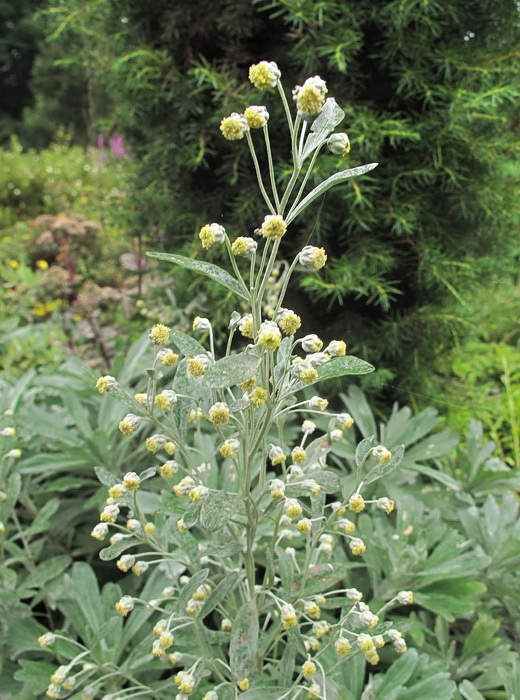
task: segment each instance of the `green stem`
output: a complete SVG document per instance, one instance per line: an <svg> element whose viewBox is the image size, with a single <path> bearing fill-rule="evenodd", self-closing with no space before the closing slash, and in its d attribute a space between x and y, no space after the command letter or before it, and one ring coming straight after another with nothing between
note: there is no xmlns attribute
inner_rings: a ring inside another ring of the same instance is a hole
<svg viewBox="0 0 520 700"><path fill-rule="evenodd" d="M263 129L265 141L268 160L268 164L272 190L277 212L280 210L280 203L277 191L276 182L273 164L272 153L270 143L268 129L267 123Z"/></svg>
<svg viewBox="0 0 520 700"><path fill-rule="evenodd" d="M269 209L272 214L276 214L276 210L271 202L264 185L256 153L252 139L250 133L246 131L246 137L255 168L258 184L263 197Z"/></svg>
<svg viewBox="0 0 520 700"><path fill-rule="evenodd" d="M290 108L287 99L286 95L283 89L280 79L277 84L277 87L282 100L290 132L291 138L292 140L294 132L294 127L293 120Z"/></svg>
<svg viewBox="0 0 520 700"><path fill-rule="evenodd" d="M304 177L301 185L288 213L287 218L288 219L291 217L292 213L297 206L303 194L304 189L311 174L315 162L321 148L321 144L315 151L310 162Z"/></svg>
<svg viewBox="0 0 520 700"><path fill-rule="evenodd" d="M227 235L225 237L225 243L227 251L229 255L230 261L236 276L237 280L242 287L246 297L250 301L249 297L250 293L248 288L244 281L236 262L235 256L233 254L231 248L231 244L229 239ZM213 357L214 356L213 349L212 350Z"/></svg>

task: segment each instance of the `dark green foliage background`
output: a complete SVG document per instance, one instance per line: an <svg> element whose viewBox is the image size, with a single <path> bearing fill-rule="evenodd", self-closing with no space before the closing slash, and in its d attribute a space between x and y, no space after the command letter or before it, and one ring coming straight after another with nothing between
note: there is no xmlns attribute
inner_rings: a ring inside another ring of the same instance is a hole
<svg viewBox="0 0 520 700"><path fill-rule="evenodd" d="M513 180L502 171L503 158L515 150L518 122L513 105L518 89L517 74L518 13L514 2L484 3L417 1L377 2L369 1L197 2L182 6L165 2L144 5L139 1L113 4L115 14L127 18L121 38L128 52L115 63L112 75L122 127L141 161L134 226L147 231L165 250L180 249L206 221L220 221L236 234L250 234L264 215L245 143L225 143L217 129L222 117L249 104L266 103L272 113L271 136L276 152L286 154L287 137L275 96L255 91L246 79L249 64L265 59L278 62L287 91L314 73L327 80L329 91L346 110L345 127L352 141L352 151L344 163L332 156L320 158L313 175L315 183L342 167L377 161L381 164L373 173L331 192L290 230L290 248L311 241L327 248L331 262L320 275L301 279L299 291L290 301L299 312L309 308L312 330L348 338L352 350L393 371L406 386L415 386L421 368L453 343L453 334L464 332L464 296L477 282L498 272L511 275ZM289 173L287 160L278 163L278 178L285 180Z"/></svg>
<svg viewBox="0 0 520 700"><path fill-rule="evenodd" d="M326 247L330 263L317 275L300 277L287 300L304 318L305 327L329 337L345 337L351 351L373 362L379 370L372 382L418 391L432 392L431 368L479 322L468 310L475 286L514 277L518 261L515 173L509 165L518 147L518 8L513 0L490 3L429 0L358 1L332 0L197 0L187 3L97 0L86 5L76 0L50 4L44 15L48 36L32 74L36 105L25 114L34 140L40 143L59 118L84 141L98 132L123 131L139 164L128 230L146 239L149 248L192 254L199 227L213 220L225 224L230 234L250 235L265 215L245 142L227 143L219 132L220 119L251 104L265 103L271 113L271 140L278 157L277 175L282 182L289 177L288 136L276 94L256 92L247 79L249 65L264 59L278 62L287 92L310 75L318 74L327 81L329 92L347 112L343 127L352 139L352 151L345 160L327 154L318 159L311 179L315 184L337 170L377 160L377 170L328 192L288 231L287 254L308 241ZM62 52L55 73L48 69Z"/></svg>

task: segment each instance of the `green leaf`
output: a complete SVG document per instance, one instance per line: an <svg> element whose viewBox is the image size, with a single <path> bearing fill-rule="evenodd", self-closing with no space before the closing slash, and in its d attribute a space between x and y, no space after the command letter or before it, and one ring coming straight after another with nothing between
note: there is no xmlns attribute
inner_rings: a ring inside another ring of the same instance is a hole
<svg viewBox="0 0 520 700"><path fill-rule="evenodd" d="M261 362L261 358L249 352L243 352L238 354L226 357L219 360L211 367L207 371L204 376L205 383L211 388L216 389L221 389L230 387L238 384L254 376Z"/></svg>
<svg viewBox="0 0 520 700"><path fill-rule="evenodd" d="M179 331L173 331L170 335L170 341L179 351L187 357L192 357L201 354L207 354L206 349L196 340L187 334Z"/></svg>
<svg viewBox="0 0 520 700"><path fill-rule="evenodd" d="M336 491L340 486L340 480L338 475L334 472L327 470L318 470L307 473L306 478L313 480L328 492Z"/></svg>
<svg viewBox="0 0 520 700"><path fill-rule="evenodd" d="M97 466L93 468L99 481L104 485L110 488L119 482L118 478L113 474L107 470L101 467Z"/></svg>
<svg viewBox="0 0 520 700"><path fill-rule="evenodd" d="M41 587L49 581L58 576L68 567L71 561L70 557L66 555L59 555L39 563L37 567L25 580L22 585L24 589Z"/></svg>
<svg viewBox="0 0 520 700"><path fill-rule="evenodd" d="M344 680L346 685L348 685L353 696L357 700L361 695L364 685L366 661L362 655L354 655L348 662L341 665Z"/></svg>
<svg viewBox="0 0 520 700"><path fill-rule="evenodd" d="M364 438L357 446L355 454L356 467L360 468L366 458L368 454L372 449L375 438L375 435Z"/></svg>
<svg viewBox="0 0 520 700"><path fill-rule="evenodd" d="M114 559L118 557L121 553L137 544L133 539L125 539L110 545L110 546L104 548L99 552L99 556L102 561L109 561Z"/></svg>
<svg viewBox="0 0 520 700"><path fill-rule="evenodd" d="M319 115L311 126L311 131L305 143L302 155L302 160L304 160L318 147L323 143L328 136L343 119L345 114L333 98L327 98Z"/></svg>
<svg viewBox="0 0 520 700"><path fill-rule="evenodd" d="M462 649L462 653L460 661L461 663L468 658L493 647L500 642L500 638L494 636L498 631L500 627L500 621L491 619L487 615L483 615L474 625L470 633L466 638Z"/></svg>
<svg viewBox="0 0 520 700"><path fill-rule="evenodd" d="M448 672L439 672L418 682L412 686L402 690L399 694L399 700L418 700L420 697L428 700L451 700L456 692L456 685L449 677ZM407 650L406 654L410 653Z"/></svg>
<svg viewBox="0 0 520 700"><path fill-rule="evenodd" d="M223 491L212 491L204 501L201 508L200 523L203 528L210 532L218 530L230 520L236 513L242 502L238 495Z"/></svg>
<svg viewBox="0 0 520 700"><path fill-rule="evenodd" d="M481 694L473 683L466 679L459 684L458 689L461 694L465 700L486 700L485 696Z"/></svg>
<svg viewBox="0 0 520 700"><path fill-rule="evenodd" d="M277 700L290 690L291 686L286 687L276 686L259 686L259 687L251 689L239 695L240 700ZM286 696L286 700L290 697Z"/></svg>
<svg viewBox="0 0 520 700"><path fill-rule="evenodd" d="M293 646L297 652L305 657L307 654L305 643L302 633L298 625L297 625L287 630L287 636L289 641Z"/></svg>
<svg viewBox="0 0 520 700"><path fill-rule="evenodd" d="M336 173L328 178L315 188L299 203L295 209L291 211L286 219L287 224L291 223L304 209L318 197L324 193L333 186L342 182L352 177L361 175L372 170L377 167L378 163L372 163Z"/></svg>
<svg viewBox="0 0 520 700"><path fill-rule="evenodd" d="M281 548L277 546L276 551L278 562L278 568L283 588L287 591L291 593L294 579L294 565L290 556Z"/></svg>
<svg viewBox="0 0 520 700"><path fill-rule="evenodd" d="M343 357L336 357L318 367L316 380L307 385L302 381L297 381L291 384L291 389L288 395L295 393L308 386L310 386L322 381L336 377L350 375L360 375L369 373L374 371L374 367L368 363L354 356L347 356Z"/></svg>
<svg viewBox="0 0 520 700"><path fill-rule="evenodd" d="M1 504L1 511L5 520L9 517L16 503L21 490L22 482L20 474L15 471L9 478L7 482L6 496L5 500Z"/></svg>
<svg viewBox="0 0 520 700"><path fill-rule="evenodd" d="M402 461L404 453L404 445L401 445L396 448L393 451L391 459L385 464L379 464L370 471L363 480L365 485L386 476L398 467Z"/></svg>
<svg viewBox="0 0 520 700"><path fill-rule="evenodd" d="M296 648L291 644L287 644L283 652L279 669L279 678L278 676L279 683L283 686L290 686L292 682L295 666Z"/></svg>
<svg viewBox="0 0 520 700"><path fill-rule="evenodd" d="M249 302L249 295L246 290L245 286L241 285L238 281L223 269L211 263L190 258L181 255L177 255L159 252L146 252L149 257L170 262L194 271L195 272L206 276L221 284L245 300Z"/></svg>
<svg viewBox="0 0 520 700"><path fill-rule="evenodd" d="M475 609L476 601L469 599L461 599L446 594L428 593L414 591L414 602L423 607L435 613L451 623L455 620L455 615L471 615Z"/></svg>
<svg viewBox="0 0 520 700"><path fill-rule="evenodd" d="M14 675L15 680L20 681L29 681L31 690L35 693L43 693L49 684L49 677L57 670L55 666L43 661L34 661L26 659L20 659L19 662L21 669L17 670Z"/></svg>
<svg viewBox="0 0 520 700"><path fill-rule="evenodd" d="M87 564L83 562L78 562L73 565L71 577L72 581L72 588L71 592L77 605L81 611L87 624L95 634L104 622L102 611L102 602L96 577L91 567ZM78 632L83 636L85 631L78 628Z"/></svg>
<svg viewBox="0 0 520 700"><path fill-rule="evenodd" d="M230 666L235 679L239 681L249 676L255 670L258 641L258 614L254 600L248 600L240 609L234 621L232 629L229 651Z"/></svg>
<svg viewBox="0 0 520 700"><path fill-rule="evenodd" d="M372 410L363 392L359 387L353 385L349 387L348 394L341 393L340 396L353 418L363 437L368 437L377 433L377 428Z"/></svg>
<svg viewBox="0 0 520 700"><path fill-rule="evenodd" d="M405 653L396 661L395 661L385 673L382 682L378 687L376 697L384 698L386 694L395 691L399 686L404 686L414 673L420 660L416 649L410 649Z"/></svg>
<svg viewBox="0 0 520 700"><path fill-rule="evenodd" d="M182 516L182 520L186 527L190 528L198 522L200 515L202 506L203 505L199 502L189 504L187 509Z"/></svg>
<svg viewBox="0 0 520 700"><path fill-rule="evenodd" d="M187 603L199 586L203 584L209 573L209 569L205 568L193 575L189 581L184 585L179 594L177 605L177 609L179 612L184 614Z"/></svg>
<svg viewBox="0 0 520 700"><path fill-rule="evenodd" d="M336 357L321 365L317 368L319 381L345 375L363 375L371 372L375 369L371 364L353 356L346 356L344 357Z"/></svg>
<svg viewBox="0 0 520 700"><path fill-rule="evenodd" d="M235 586L241 577L240 572L234 571L226 576L215 588L210 594L204 604L198 616L202 619L215 609L225 598Z"/></svg>
<svg viewBox="0 0 520 700"><path fill-rule="evenodd" d="M238 541L232 541L227 544L221 545L210 546L211 557L222 558L230 557L243 550L243 545Z"/></svg>
<svg viewBox="0 0 520 700"><path fill-rule="evenodd" d="M45 531L49 529L49 522L52 517L60 507L60 502L58 498L47 501L39 511L34 521L24 532L24 536L28 538Z"/></svg>

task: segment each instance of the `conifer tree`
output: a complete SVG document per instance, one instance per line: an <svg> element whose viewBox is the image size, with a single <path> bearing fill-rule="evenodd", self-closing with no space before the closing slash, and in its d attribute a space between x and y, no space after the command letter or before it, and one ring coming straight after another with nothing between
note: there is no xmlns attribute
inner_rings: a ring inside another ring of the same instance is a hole
<svg viewBox="0 0 520 700"><path fill-rule="evenodd" d="M255 193L255 175L249 164L246 144L232 150L224 140L216 148L213 137L222 119L242 103L244 109L255 98L247 79L248 66L263 59L277 61L288 89L312 75L320 75L346 110L345 128L353 145L344 167L375 161L381 164L373 172L329 193L314 208L298 232L302 245L309 241L325 247L332 261L324 275L301 277L299 309L309 308L315 322L351 339L351 351L373 358L379 367L387 368L403 386L413 386L414 367L423 370L465 327L465 293L491 271L507 265L512 239L508 214L512 204L512 182L504 175L503 164L517 145L518 123L513 107L518 91L519 8L514 0L481 3L462 0L283 0L194 0L184 3L109 0L107 27L126 49L113 64L110 77L120 122L141 164L135 199L135 227L159 238L167 250L189 240L218 211L224 221L232 209L244 232L252 232L265 213ZM335 155L316 165L315 182L338 170ZM283 165L276 174L282 181L289 174ZM277 134L270 135L277 149Z"/></svg>

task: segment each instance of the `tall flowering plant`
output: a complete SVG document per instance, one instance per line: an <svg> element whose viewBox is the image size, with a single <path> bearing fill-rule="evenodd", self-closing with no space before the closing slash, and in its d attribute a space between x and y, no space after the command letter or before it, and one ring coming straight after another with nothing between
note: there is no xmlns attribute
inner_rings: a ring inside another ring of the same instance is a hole
<svg viewBox="0 0 520 700"><path fill-rule="evenodd" d="M258 90L277 91L285 109L292 152L293 172L284 190L277 185L269 139L267 107L256 105L222 119L220 130L228 141L247 139L267 214L252 236L231 236L221 223L207 223L198 233L204 251L220 244L228 251L231 272L211 263L163 253L148 254L204 274L235 294L239 305L230 318L225 356L216 357L212 320L196 316L193 322L194 337L158 323L149 333L153 361L145 387L133 395L111 375L97 381L99 392L116 394L131 408L118 425L125 437L143 433L152 465L140 474L131 471L119 476L98 468L98 477L108 488L107 499L91 536L110 543L100 552L103 560L115 559L119 571L154 575L155 597L124 595L115 604L115 612L130 624L139 610L146 611L149 628L132 663L107 669L86 646L53 676L46 695L63 698L82 681L82 698L125 698L136 697L217 700L271 700L337 697L343 667L356 663L378 664L378 650L390 641L398 654L407 650L403 636L384 616L391 605L412 603L412 592L403 590L374 610L363 600L363 592L352 585L352 566L370 546L356 532L358 514L373 507L389 515L395 504L382 493L368 499L365 488L400 465L404 449L389 450L368 437L357 445L355 489L345 493L338 470L328 467L327 460L335 441L341 441L354 422L349 414L329 412L327 399L301 391L333 377L371 373L371 364L347 354L345 340L301 333L301 318L283 303L293 273L299 269L320 270L328 260L325 250L308 244L289 262L277 260L280 244L291 223L328 188L377 167L371 164L338 172L307 193L307 184L316 158L325 146L337 156L350 151L348 135L333 132L344 116L320 76L311 77L293 91L296 113L291 110L276 63L264 61L251 67L249 77ZM264 178L252 133L262 132L268 173ZM54 643L57 635L50 633L39 639L43 647Z"/></svg>

